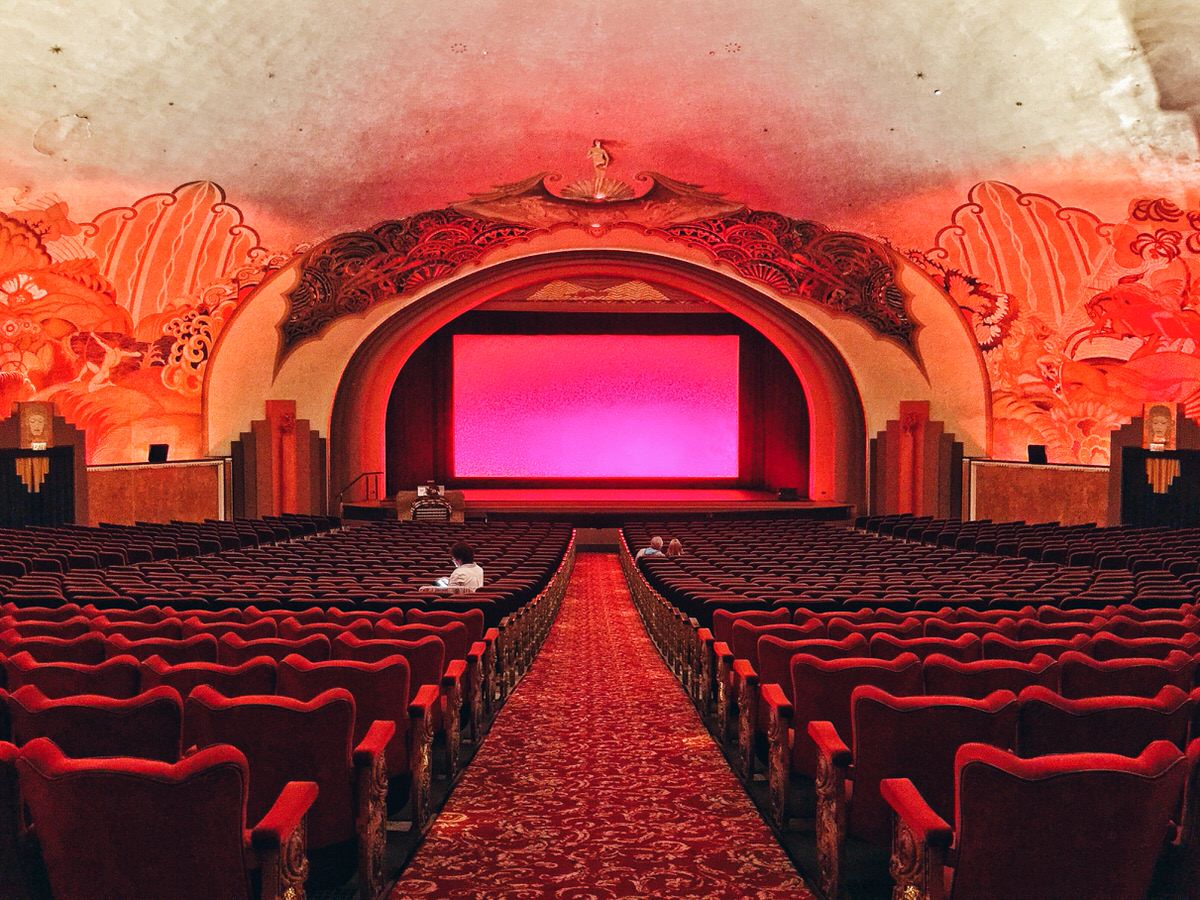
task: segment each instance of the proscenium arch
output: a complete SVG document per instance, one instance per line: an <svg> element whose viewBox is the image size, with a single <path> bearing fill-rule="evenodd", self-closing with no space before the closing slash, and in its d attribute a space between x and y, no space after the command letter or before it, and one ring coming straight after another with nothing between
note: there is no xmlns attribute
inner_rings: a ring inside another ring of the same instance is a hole
<svg viewBox="0 0 1200 900"><path fill-rule="evenodd" d="M813 324L763 293L727 275L688 262L644 252L619 250L568 250L518 258L494 264L435 289L382 321L359 345L341 375L333 406L329 432L331 495L365 471L385 471L387 403L399 372L413 352L444 325L495 297L555 279L602 275L641 280L694 294L727 311L759 331L781 351L799 378L808 400L810 445L808 494L815 500L838 500L862 505L865 497L866 421L862 399L845 358Z"/></svg>

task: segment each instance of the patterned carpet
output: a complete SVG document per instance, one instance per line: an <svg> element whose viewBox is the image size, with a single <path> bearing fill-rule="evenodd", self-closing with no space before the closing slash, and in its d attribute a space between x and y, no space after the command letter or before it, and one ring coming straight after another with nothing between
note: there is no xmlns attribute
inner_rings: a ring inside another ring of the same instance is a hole
<svg viewBox="0 0 1200 900"><path fill-rule="evenodd" d="M638 619L614 555L580 554L558 619L534 666L503 709L484 744L397 885L392 898L425 897L598 898L637 897L812 897L746 796L683 693L655 653Z"/></svg>

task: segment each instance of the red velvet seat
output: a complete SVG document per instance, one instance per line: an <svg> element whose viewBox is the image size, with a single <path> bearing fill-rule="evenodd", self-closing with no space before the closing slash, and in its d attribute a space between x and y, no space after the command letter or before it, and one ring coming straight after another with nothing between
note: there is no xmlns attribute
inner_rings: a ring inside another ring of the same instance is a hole
<svg viewBox="0 0 1200 900"><path fill-rule="evenodd" d="M1070 639L1045 639L1021 641L998 635L989 634L982 637L983 659L1007 660L1021 662L1029 662L1037 655L1046 655L1056 659L1066 652L1086 650L1090 637L1082 634Z"/></svg>
<svg viewBox="0 0 1200 900"><path fill-rule="evenodd" d="M821 886L828 897L842 896L845 875L844 856L846 835L887 847L892 837L892 814L878 790L884 778L906 777L913 782L938 814L952 816L954 807L954 759L959 748L966 743L984 743L1007 748L1016 743L1019 705L1013 692L998 691L982 699L937 696L895 697L873 686L860 686L852 693L849 743L830 722L810 722L807 730L821 757L817 786L817 845L832 851L820 855ZM772 796L772 808L783 810L783 798Z"/></svg>
<svg viewBox="0 0 1200 900"><path fill-rule="evenodd" d="M1179 650L1168 654L1165 659L1139 658L1096 660L1083 653L1068 653L1060 657L1060 694L1070 698L1081 698L1114 695L1153 697L1166 685L1172 685L1184 690L1190 689L1194 680L1197 664L1193 657Z"/></svg>
<svg viewBox="0 0 1200 900"><path fill-rule="evenodd" d="M882 659L893 659L903 653L912 653L923 659L935 654L940 654L964 662L979 661L982 657L982 641L976 634L965 633L956 638L938 637L925 637L905 639L886 634L873 635L870 641L870 656Z"/></svg>
<svg viewBox="0 0 1200 900"><path fill-rule="evenodd" d="M97 633L89 633L73 638L37 637L23 638L14 631L9 630L0 635L0 652L10 655L26 652L39 662L68 662L93 665L102 662L106 657L107 644L104 637Z"/></svg>
<svg viewBox="0 0 1200 900"><path fill-rule="evenodd" d="M278 621L278 636L283 639L296 640L307 638L316 635L323 635L331 641L342 633L354 634L365 639L372 638L375 626L371 620L363 618L332 622L302 623L292 616Z"/></svg>
<svg viewBox="0 0 1200 900"><path fill-rule="evenodd" d="M205 685L228 697L271 694L276 691L276 663L272 658L263 656L253 658L239 665L230 666L207 662L191 662L171 665L157 655L140 663L141 688L147 690L161 685L170 686L185 698L196 686Z"/></svg>
<svg viewBox="0 0 1200 900"><path fill-rule="evenodd" d="M92 631L92 620L84 616L77 616L61 620L38 620L30 618L17 618L6 616L0 619L0 632L12 631L23 637L45 637L74 638Z"/></svg>
<svg viewBox="0 0 1200 900"><path fill-rule="evenodd" d="M41 737L50 738L68 757L129 756L172 762L179 758L182 708L179 694L170 688L160 687L123 700L95 695L76 695L55 699L46 698L36 687L28 685L12 693L0 693L7 706L13 741L19 745Z"/></svg>
<svg viewBox="0 0 1200 900"><path fill-rule="evenodd" d="M1165 659L1171 652L1182 651L1191 654L1200 652L1200 635L1190 633L1179 639L1159 638L1123 638L1104 633L1098 633L1092 637L1086 651L1096 660L1109 660L1127 658L1148 658Z"/></svg>
<svg viewBox="0 0 1200 900"><path fill-rule="evenodd" d="M971 743L959 749L956 759L954 827L933 810L909 779L884 779L880 791L898 818L893 847L897 896L967 898L1020 897L1024 900L1066 900L1070 898L1141 898L1147 895L1155 866L1180 803L1188 762L1178 748L1166 741L1152 744L1136 759L1108 754L1068 754L1025 760L991 746ZM953 844L953 867L948 865Z"/></svg>
<svg viewBox="0 0 1200 900"><path fill-rule="evenodd" d="M949 622L934 618L925 621L923 636L928 637L935 637L956 638L964 634L972 634L981 638L987 635L998 635L1017 638L1018 624L1014 619L1005 618L992 622L969 621L961 622Z"/></svg>
<svg viewBox="0 0 1200 900"><path fill-rule="evenodd" d="M1153 619L1134 618L1121 614L1111 616L1103 622L1103 631L1124 638L1157 638L1180 639L1195 632L1196 619L1187 620Z"/></svg>
<svg viewBox="0 0 1200 900"><path fill-rule="evenodd" d="M409 612L405 619L405 624L423 624L436 626L453 622L459 622L467 628L469 644L485 640L485 617L483 611L479 609L469 609L458 611L439 609L428 610L414 609Z"/></svg>
<svg viewBox="0 0 1200 900"><path fill-rule="evenodd" d="M210 635L197 635L190 638L176 640L167 638L150 638L139 640L130 640L118 634L107 639L108 654L112 656L119 655L131 655L140 660L156 655L173 664L188 662L217 662L217 640Z"/></svg>
<svg viewBox="0 0 1200 900"><path fill-rule="evenodd" d="M780 608L771 610L756 609L748 610L734 610L716 609L712 614L712 631L714 640L729 644L732 637L732 628L733 622L738 620L760 624L785 624L792 620L789 610Z"/></svg>
<svg viewBox="0 0 1200 900"><path fill-rule="evenodd" d="M372 900L382 895L386 789L386 748L395 728L391 722L371 722L365 739L356 745L353 740L356 712L353 696L345 689L330 689L307 701L275 696L227 698L205 686L195 688L186 700L184 739L188 746L203 748L228 743L245 754L249 767L250 779L246 808L250 819L266 813L274 799L289 781L311 781L318 785L318 795L308 814L307 835L310 863L335 882L349 876L342 868L346 848L358 851L348 857L357 858L361 895Z"/></svg>
<svg viewBox="0 0 1200 900"><path fill-rule="evenodd" d="M21 792L37 835L55 896L75 900L113 900L117 898L170 898L174 900L278 900L299 895L306 872L302 822L318 791L313 783L287 783L255 826L251 827L245 816L249 777L245 757L233 747L221 746L202 751L174 765L131 758L68 760L51 741L37 740L24 747L16 762ZM261 883L261 891L251 891L252 880Z"/></svg>
<svg viewBox="0 0 1200 900"><path fill-rule="evenodd" d="M260 656L268 656L278 662L290 654L300 655L313 661L324 661L331 658L331 641L323 635L315 635L300 639L272 638L246 640L234 634L226 634L220 638L217 661L225 665L238 665Z"/></svg>
<svg viewBox="0 0 1200 900"><path fill-rule="evenodd" d="M820 659L814 656L801 654L791 657L790 668L792 685L791 718L790 772L808 777L815 777L817 764L816 746L808 735L807 724L813 721L829 721L840 732L849 732L850 702L854 688L864 685L873 685L895 696L910 696L923 694L921 660L913 654L903 654L892 661L866 658Z"/></svg>
<svg viewBox="0 0 1200 900"><path fill-rule="evenodd" d="M858 622L839 617L826 622L828 637L833 640L839 640L853 634L858 634L868 639L875 634L888 634L902 638L913 638L922 636L923 621L915 617L909 617L899 622L868 621Z"/></svg>
<svg viewBox="0 0 1200 900"><path fill-rule="evenodd" d="M277 631L275 622L267 617L250 623L228 620L203 620L194 616L182 620L182 636L189 637L199 634L208 634L218 638L226 634L235 634L245 640L250 640L275 637Z"/></svg>
<svg viewBox="0 0 1200 900"><path fill-rule="evenodd" d="M1164 686L1155 697L1109 696L1080 699L1066 698L1045 688L1036 686L1021 691L1021 714L1017 752L1024 757L1069 753L1098 752L1137 757L1148 744L1158 740L1169 740L1181 749L1186 747L1195 702L1186 693L1175 686Z"/></svg>
<svg viewBox="0 0 1200 900"><path fill-rule="evenodd" d="M128 621L111 621L105 617L98 617L92 621L94 628L109 637L119 635L133 641L161 638L178 640L184 637L181 620L177 618L164 618L154 622Z"/></svg>
<svg viewBox="0 0 1200 900"><path fill-rule="evenodd" d="M932 695L983 698L996 691L1006 690L1015 693L1030 685L1042 685L1055 690L1059 684L1059 675L1057 663L1048 656L1036 656L1028 663L1000 660L984 660L972 662L962 662L940 654L933 654L924 661L924 677L925 691Z"/></svg>
<svg viewBox="0 0 1200 900"><path fill-rule="evenodd" d="M1103 617L1095 617L1085 622L1047 622L1036 620L1024 620L1016 624L1016 638L1023 641L1053 639L1069 640L1080 634L1093 634L1105 627L1106 621Z"/></svg>
<svg viewBox="0 0 1200 900"><path fill-rule="evenodd" d="M56 698L77 694L94 694L116 698L130 698L139 692L138 661L130 656L113 657L95 665L86 665L74 663L41 663L25 652L4 659L9 691L15 691L25 685L35 685L46 697Z"/></svg>

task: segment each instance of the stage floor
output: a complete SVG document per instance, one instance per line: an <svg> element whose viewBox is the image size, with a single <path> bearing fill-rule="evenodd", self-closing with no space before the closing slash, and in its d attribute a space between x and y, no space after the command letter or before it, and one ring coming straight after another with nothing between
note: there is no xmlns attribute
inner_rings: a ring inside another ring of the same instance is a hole
<svg viewBox="0 0 1200 900"><path fill-rule="evenodd" d="M838 519L848 518L853 512L849 504L806 500L780 501L773 492L736 489L582 489L467 489L463 491L468 517L562 517L595 522L598 518L610 523L629 518L656 518L693 515L773 515Z"/></svg>

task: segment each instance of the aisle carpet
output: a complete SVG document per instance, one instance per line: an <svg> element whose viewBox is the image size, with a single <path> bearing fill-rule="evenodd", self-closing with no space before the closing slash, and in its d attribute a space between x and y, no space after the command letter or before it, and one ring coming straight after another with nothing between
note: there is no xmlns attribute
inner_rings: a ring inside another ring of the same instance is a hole
<svg viewBox="0 0 1200 900"><path fill-rule="evenodd" d="M614 555L580 554L558 620L530 672L506 704L487 739L397 885L393 897L545 897L578 898L663 897L812 897L736 780L683 693L656 654L638 619Z"/></svg>

